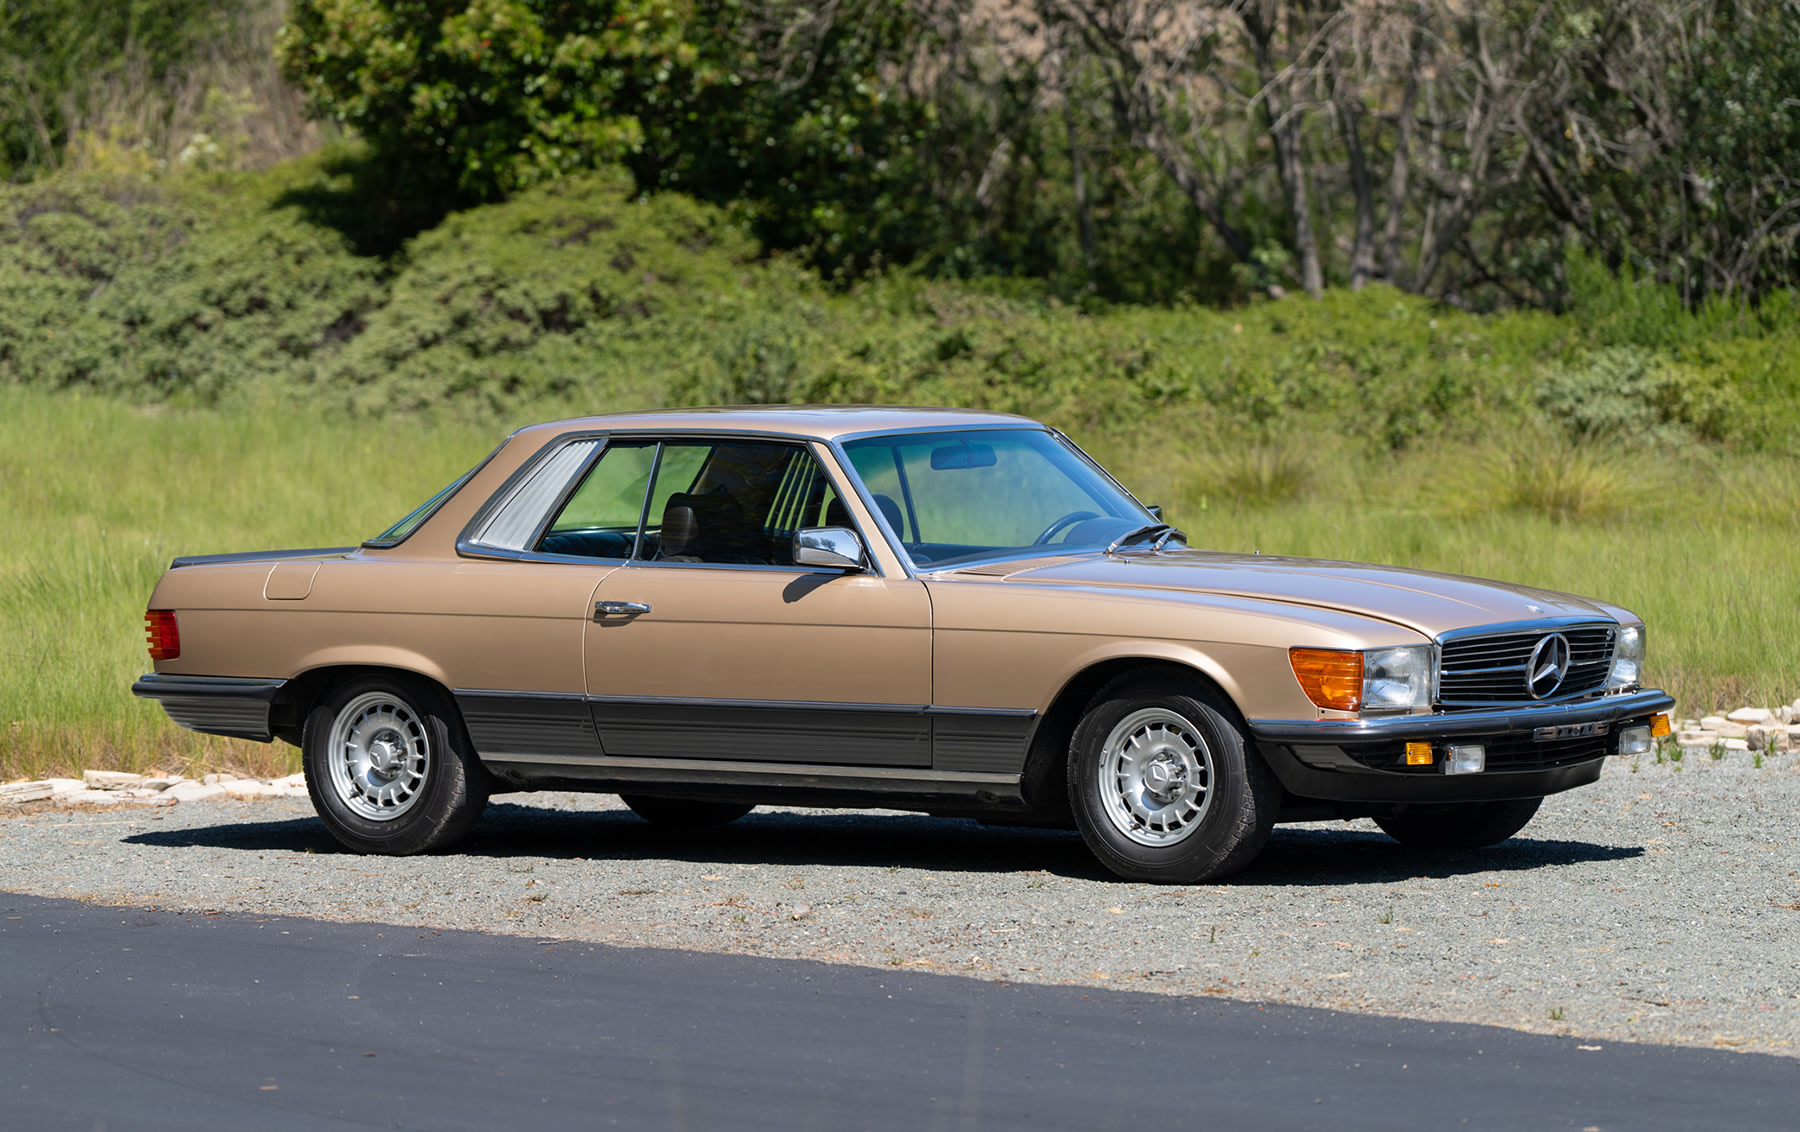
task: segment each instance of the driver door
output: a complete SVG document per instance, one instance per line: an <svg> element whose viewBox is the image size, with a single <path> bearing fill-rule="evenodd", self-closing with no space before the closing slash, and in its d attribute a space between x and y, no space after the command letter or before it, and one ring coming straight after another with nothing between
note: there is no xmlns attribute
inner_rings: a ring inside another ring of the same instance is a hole
<svg viewBox="0 0 1800 1132"><path fill-rule="evenodd" d="M607 757L894 767L930 766L931 610L924 584L909 578L795 566L790 553L795 528L853 524L831 479L812 450L795 442L732 438L670 437L660 441L633 556L599 583L584 640L586 683L594 721Z"/></svg>

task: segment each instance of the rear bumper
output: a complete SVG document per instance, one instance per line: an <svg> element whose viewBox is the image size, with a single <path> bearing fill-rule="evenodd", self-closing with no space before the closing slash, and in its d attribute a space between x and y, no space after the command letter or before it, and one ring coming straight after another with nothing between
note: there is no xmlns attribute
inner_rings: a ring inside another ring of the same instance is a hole
<svg viewBox="0 0 1800 1132"><path fill-rule="evenodd" d="M1563 705L1352 720L1299 720L1253 721L1249 725L1258 747L1291 796L1327 801L1353 803L1451 802L1540 797L1597 780L1604 758L1618 751L1618 731L1673 708L1672 697L1653 690ZM1479 743L1487 748L1487 769L1477 774L1446 775L1440 758L1430 766L1406 766L1404 744L1421 741L1440 746L1450 742Z"/></svg>
<svg viewBox="0 0 1800 1132"><path fill-rule="evenodd" d="M250 678L159 675L141 676L132 686L133 695L158 701L171 719L182 727L199 732L265 742L272 741L271 706L286 681Z"/></svg>

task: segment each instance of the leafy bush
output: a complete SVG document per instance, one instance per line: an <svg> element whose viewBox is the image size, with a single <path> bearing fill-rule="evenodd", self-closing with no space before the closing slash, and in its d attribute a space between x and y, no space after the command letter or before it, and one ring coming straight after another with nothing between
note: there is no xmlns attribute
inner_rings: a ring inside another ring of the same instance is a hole
<svg viewBox="0 0 1800 1132"><path fill-rule="evenodd" d="M12 188L0 200L0 369L18 383L58 387L85 386L139 397L210 403L310 383L316 358L348 335L359 316L380 302L379 264L351 255L338 234L307 223L293 208L272 210L227 188L158 187L133 179L81 177L47 180Z"/></svg>
<svg viewBox="0 0 1800 1132"><path fill-rule="evenodd" d="M1236 308L1071 307L1031 285L933 280L897 271L837 291L787 257L764 258L727 211L674 193L641 194L619 168L576 175L452 215L387 259L363 255L331 224L355 199L336 194L342 153L327 153L262 174L141 179L64 176L0 189L0 380L45 387L94 387L141 400L211 403L271 398L359 413L426 410L509 420L646 405L803 401L930 403L996 408L1046 418L1080 434L1117 436L1176 427L1201 452L1223 437L1233 449L1279 446L1323 430L1371 451L1400 450L1548 415L1570 437L1689 436L1784 452L1800 444L1800 322L1771 298L1750 327L1665 348L1593 344L1589 323L1529 311L1476 317L1382 287ZM1194 464L1196 481L1220 479Z"/></svg>
<svg viewBox="0 0 1800 1132"><path fill-rule="evenodd" d="M1658 443L1677 442L1695 434L1717 440L1728 435L1737 399L1715 371L1705 371L1638 347L1616 345L1591 352L1578 367L1559 367L1549 370L1539 384L1536 401L1576 439L1614 439Z"/></svg>
<svg viewBox="0 0 1800 1132"><path fill-rule="evenodd" d="M452 189L468 200L495 199L542 180L624 156L643 144L644 131L632 108L657 87L675 99L683 87L715 80L688 39L688 4L668 0L443 0L298 0L277 45L286 72L323 115L355 129L408 174L413 192Z"/></svg>

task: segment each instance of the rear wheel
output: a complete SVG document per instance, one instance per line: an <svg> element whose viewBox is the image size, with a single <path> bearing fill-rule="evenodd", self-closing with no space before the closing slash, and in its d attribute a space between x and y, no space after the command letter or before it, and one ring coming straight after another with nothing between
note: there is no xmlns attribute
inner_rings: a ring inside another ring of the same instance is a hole
<svg viewBox="0 0 1800 1132"><path fill-rule="evenodd" d="M1265 843L1279 807L1280 787L1264 763L1247 745L1230 705L1214 692L1194 686L1124 677L1105 687L1095 698L1073 736L1068 764L1070 803L1087 844L1106 866L1127 879L1167 883L1195 883L1234 873L1251 862Z"/></svg>
<svg viewBox="0 0 1800 1132"><path fill-rule="evenodd" d="M1374 820L1385 833L1409 847L1428 849L1472 849L1495 845L1506 840L1524 828L1537 812L1543 799L1539 797L1504 801L1456 803L1432 806L1415 806L1390 816L1378 816Z"/></svg>
<svg viewBox="0 0 1800 1132"><path fill-rule="evenodd" d="M752 804L687 800L643 795L620 795L621 799L634 813L656 825L674 829L700 829L721 826L745 816L755 808Z"/></svg>
<svg viewBox="0 0 1800 1132"><path fill-rule="evenodd" d="M446 695L424 681L384 675L352 679L328 695L307 715L301 743L306 781L316 811L335 839L356 852L396 855L414 854L443 847L467 834L481 814L488 796L488 777L469 747L460 718Z"/></svg>

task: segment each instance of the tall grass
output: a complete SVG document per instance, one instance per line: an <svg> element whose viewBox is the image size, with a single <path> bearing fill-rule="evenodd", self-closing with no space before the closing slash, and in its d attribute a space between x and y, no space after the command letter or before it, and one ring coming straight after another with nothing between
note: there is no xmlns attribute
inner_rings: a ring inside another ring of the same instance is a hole
<svg viewBox="0 0 1800 1132"><path fill-rule="evenodd" d="M223 412L132 408L113 400L0 387L0 780L105 767L199 770L220 764L277 774L293 768L292 750L193 735L172 726L155 705L129 696L129 683L146 668L140 614L159 574L175 554L352 543L380 529L480 458L506 427L402 415L363 421L302 415L288 408ZM1330 437L1292 438L1280 453L1225 437L1184 436L1177 420L1137 432L1075 427L1074 434L1144 498L1162 503L1198 546L1383 562L1504 579L1600 597L1634 609L1650 623L1649 678L1676 693L1687 712L1800 696L1800 578L1792 557L1800 530L1800 466L1790 457L1635 453L1606 464L1607 474L1628 477L1612 508L1595 512L1520 493L1512 439L1445 440L1399 456L1369 456Z"/></svg>
<svg viewBox="0 0 1800 1132"><path fill-rule="evenodd" d="M286 773L289 749L196 736L173 727L155 704L132 698L128 685L149 666L143 645L142 610L158 576L176 554L353 543L383 528L483 456L497 440L498 428L390 419L380 422L322 421L289 411L218 413L134 409L108 399L31 392L0 385L0 688L0 780L98 767L196 769L216 763Z"/></svg>

